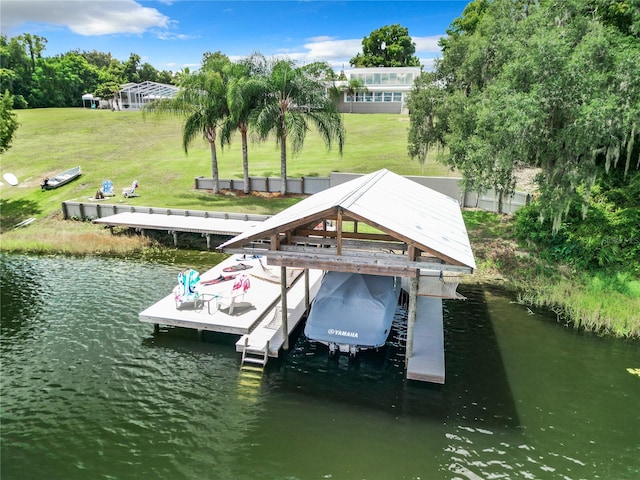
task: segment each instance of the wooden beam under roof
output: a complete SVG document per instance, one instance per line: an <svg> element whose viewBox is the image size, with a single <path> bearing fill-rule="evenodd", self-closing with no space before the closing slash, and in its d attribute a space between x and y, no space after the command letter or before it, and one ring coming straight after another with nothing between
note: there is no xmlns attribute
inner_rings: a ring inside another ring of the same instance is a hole
<svg viewBox="0 0 640 480"><path fill-rule="evenodd" d="M342 238L359 239L378 241L395 241L399 242L402 241L393 236L387 234L352 232L342 230ZM317 236L321 235L328 238L337 238L337 232L332 230L307 230L301 229L296 231L296 236Z"/></svg>
<svg viewBox="0 0 640 480"><path fill-rule="evenodd" d="M411 262L406 260L406 256L401 256L397 259L364 256L338 255L331 253L323 253L323 249L318 249L317 253L313 252L276 251L271 249L266 254L269 265L317 269L331 271L338 271L371 274L375 275L409 277L414 276L418 270L427 270L432 271L436 274L442 271L448 271L464 273L468 273L472 271L469 267L425 262Z"/></svg>

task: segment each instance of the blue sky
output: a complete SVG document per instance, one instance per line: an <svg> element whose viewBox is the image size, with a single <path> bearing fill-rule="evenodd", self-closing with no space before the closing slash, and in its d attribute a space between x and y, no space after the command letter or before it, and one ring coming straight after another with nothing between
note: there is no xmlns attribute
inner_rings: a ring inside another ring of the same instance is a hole
<svg viewBox="0 0 640 480"><path fill-rule="evenodd" d="M373 31L386 25L399 24L407 28L416 45L416 52L426 69L430 69L434 59L440 55L437 42L454 19L461 15L467 1L426 1L418 0L384 1L295 0L273 1L164 0L158 1L127 0L0 0L1 32L9 37L29 32L48 39L44 56L50 56L76 49L109 52L123 62L134 52L158 69L177 71L185 67L193 68L199 65L203 53L220 51L235 60L257 51L269 57L279 55L295 59L301 64L314 61L326 61L336 69L349 68L349 59L361 50L361 40Z"/></svg>

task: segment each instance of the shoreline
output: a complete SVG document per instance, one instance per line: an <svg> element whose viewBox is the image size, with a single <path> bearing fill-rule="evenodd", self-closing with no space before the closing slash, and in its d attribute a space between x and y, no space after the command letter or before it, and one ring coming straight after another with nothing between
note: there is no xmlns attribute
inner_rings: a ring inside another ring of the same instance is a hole
<svg viewBox="0 0 640 480"><path fill-rule="evenodd" d="M489 227L483 223L468 228L473 250L479 265L474 274L463 276L460 283L495 286L513 293L517 302L529 307L545 308L557 314L558 320L576 329L623 338L640 338L640 314L629 313L629 318L616 319L608 316L600 301L584 304L582 297L590 295L575 273L558 266L542 265L535 255L517 246L508 236L508 222L502 217L499 221L501 228L488 233ZM108 229L100 229L92 223L73 220L62 220L60 212L21 228L0 234L0 253L47 254L81 256L106 256L124 258L150 259L173 255L177 250L189 257L188 252L198 252L198 261L203 261L201 248L176 248L149 237L133 234L124 228L112 235ZM621 296L613 301L624 303L625 297ZM211 249L211 255L225 255ZM633 305L629 305L629 312L633 312ZM636 299L627 298L630 303Z"/></svg>

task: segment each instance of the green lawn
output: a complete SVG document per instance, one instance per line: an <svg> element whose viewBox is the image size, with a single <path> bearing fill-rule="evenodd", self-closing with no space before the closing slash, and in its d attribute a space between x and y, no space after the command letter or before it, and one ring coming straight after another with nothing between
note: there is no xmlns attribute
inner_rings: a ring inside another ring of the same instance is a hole
<svg viewBox="0 0 640 480"><path fill-rule="evenodd" d="M140 197L126 200L119 194L114 200L139 205L264 213L274 213L289 205L294 199L283 199L267 202L263 199L219 196L193 189L195 176L211 177L210 149L204 140L196 142L186 156L181 145L181 118L145 116L138 112L80 109L39 109L16 111L21 125L10 149L2 158L1 171L14 173L21 182L17 187L1 186L2 217L5 228L20 218L45 216L59 210L62 200L83 201L94 195L104 179L112 179L118 194L136 178L139 183ZM423 168L407 156L407 142L408 117L403 115L364 115L346 114L344 118L347 133L343 156L336 150L328 151L315 132L309 132L302 152L288 157L288 173L290 177L309 176L326 176L332 171L366 173L385 168L400 174L446 176L452 173L431 158ZM274 140L262 143L252 142L249 146L250 175L265 176L279 176L279 150ZM242 178L240 142L236 138L230 147L218 150L220 178ZM83 175L77 180L56 190L41 192L39 185L43 178L77 165L82 167Z"/></svg>

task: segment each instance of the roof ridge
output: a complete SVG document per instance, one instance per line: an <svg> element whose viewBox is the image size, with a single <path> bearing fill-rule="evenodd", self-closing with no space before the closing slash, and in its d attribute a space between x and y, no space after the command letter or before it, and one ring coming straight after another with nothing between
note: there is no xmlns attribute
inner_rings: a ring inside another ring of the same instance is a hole
<svg viewBox="0 0 640 480"><path fill-rule="evenodd" d="M340 206L347 209L352 205L360 198L381 178L388 173L391 173L385 168L382 169L377 171L370 174L368 174L372 176L369 179L365 180L363 184L356 190L351 192L344 197L338 204Z"/></svg>

